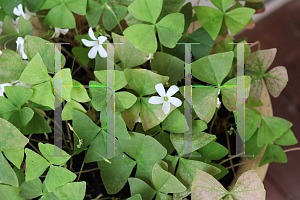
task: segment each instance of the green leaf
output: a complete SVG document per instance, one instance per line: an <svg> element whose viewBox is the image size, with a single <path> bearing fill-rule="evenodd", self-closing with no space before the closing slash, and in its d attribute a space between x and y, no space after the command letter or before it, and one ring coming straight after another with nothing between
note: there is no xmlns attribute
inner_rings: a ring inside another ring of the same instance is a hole
<svg viewBox="0 0 300 200"><path fill-rule="evenodd" d="M184 30L184 15L181 13L173 13L171 14L170 14L165 17L156 24L157 32L161 43L165 46L170 48L174 48L176 46L176 42L180 39Z"/></svg>
<svg viewBox="0 0 300 200"><path fill-rule="evenodd" d="M294 145L298 143L298 141L291 129L288 129L281 137L274 141L274 143L275 143L282 146Z"/></svg>
<svg viewBox="0 0 300 200"><path fill-rule="evenodd" d="M72 121L74 131L75 131L78 137L77 137L74 133L74 154L77 154L81 152L91 143L98 133L99 133L100 129L88 116L81 112L76 110L73 110L71 111L72 115L73 123ZM83 139L83 146L82 144L80 149L76 146L80 143L79 142L78 136L82 141Z"/></svg>
<svg viewBox="0 0 300 200"><path fill-rule="evenodd" d="M44 181L46 185L48 191L51 192L57 188L58 188L65 185L70 182L74 181L76 177L76 174L63 167L60 167L51 165L49 170Z"/></svg>
<svg viewBox="0 0 300 200"><path fill-rule="evenodd" d="M53 44L49 44L49 41L43 39L36 36L31 36L27 35L24 40L25 40L24 45L24 49L29 61L30 61L35 57L37 53L39 53L42 59L42 60L46 67L49 73L54 73L54 64L55 66L54 60L55 54L54 47L58 52L58 48L54 45L53 47ZM62 68L65 64L66 60L63 54L59 54L61 55L55 55L61 57ZM62 21L64 20L59 20ZM42 66L37 66L40 67Z"/></svg>
<svg viewBox="0 0 300 200"><path fill-rule="evenodd" d="M123 71L114 70L115 90L116 91L121 89L128 84L125 78L124 73ZM103 70L99 71L96 71L94 72L95 76L102 84L106 85L107 83L107 70Z"/></svg>
<svg viewBox="0 0 300 200"><path fill-rule="evenodd" d="M175 196L177 196L184 197L188 195L191 190L192 183L196 174L197 170L201 170L206 172L212 175L214 175L218 174L221 170L216 167L213 166L205 163L203 162L193 160L189 160L182 158L180 158L178 168L176 172L176 176L180 182L184 184L186 186L187 190L184 192L180 193L176 193Z"/></svg>
<svg viewBox="0 0 300 200"><path fill-rule="evenodd" d="M215 40L217 37L220 31L222 25L223 19L223 14L222 12L211 7L205 6L195 6L194 9L196 13L196 15L199 21L202 26L210 35L213 40Z"/></svg>
<svg viewBox="0 0 300 200"><path fill-rule="evenodd" d="M251 81L251 87L250 96L252 100L257 101L260 99L262 92L262 86L263 88L262 81L262 77L265 72L270 66L275 58L276 53L278 49L272 48L274 49L263 50L257 51L253 53L249 56L247 58L245 61L245 74L250 76L252 80Z"/></svg>
<svg viewBox="0 0 300 200"><path fill-rule="evenodd" d="M69 102L71 101L71 95L72 85L73 85L71 72L70 68L65 68L67 69L63 69L59 71L58 71L52 79L51 81L52 85L55 90L55 94L58 94L58 97L61 97L62 95L62 98ZM56 80L60 80L56 83L58 86L62 86L63 87L58 87L58 89L54 88L54 81ZM58 75L58 78L54 78L57 77Z"/></svg>
<svg viewBox="0 0 300 200"><path fill-rule="evenodd" d="M92 0L88 0L87 3L87 7L86 16L88 23L90 27L95 27L98 23L99 21L104 8L103 5L102 5L97 2Z"/></svg>
<svg viewBox="0 0 300 200"><path fill-rule="evenodd" d="M19 186L25 181L25 175L22 169L21 168L19 169L15 166L13 169L16 174L17 178L18 178Z"/></svg>
<svg viewBox="0 0 300 200"><path fill-rule="evenodd" d="M128 132L124 121L121 115L121 113L115 113L115 117L111 119L106 119L106 123L109 124L113 124L114 122L115 126L115 137L126 139L130 139L130 136ZM100 116L101 114L100 119L104 114L106 118L106 114L107 116L106 112L102 111L101 110ZM106 130L105 127L106 124L101 124L104 129ZM113 133L109 133L112 135L114 135Z"/></svg>
<svg viewBox="0 0 300 200"><path fill-rule="evenodd" d="M85 15L86 13L87 4L87 0L63 0L63 1L70 11L71 11L77 14L81 15Z"/></svg>
<svg viewBox="0 0 300 200"><path fill-rule="evenodd" d="M253 107L258 107L263 106L263 104L261 100L255 101L253 101L249 96L248 98L248 106Z"/></svg>
<svg viewBox="0 0 300 200"><path fill-rule="evenodd" d="M198 133L193 133L191 139L189 146L192 146L192 148L188 149L185 148L185 143L186 145L187 141L184 141L184 133L171 133L170 136L171 141L176 150L179 155L184 155L192 152L201 148L209 143L215 139L216 137L215 135L209 134L202 132Z"/></svg>
<svg viewBox="0 0 300 200"><path fill-rule="evenodd" d="M256 130L260 121L261 117L260 114L257 113L256 110L253 109L248 107L245 107L245 136L244 141L246 141L250 139Z"/></svg>
<svg viewBox="0 0 300 200"><path fill-rule="evenodd" d="M21 82L29 84L37 84L45 82L50 80L50 78L48 74L47 69L44 64L42 58L38 52L31 60L28 64L27 66L20 77L19 80Z"/></svg>
<svg viewBox="0 0 300 200"><path fill-rule="evenodd" d="M285 163L287 162L287 157L285 153L280 146L272 144L268 144L263 156L260 161L259 166L260 167L264 165L265 164L270 163L274 161L274 162Z"/></svg>
<svg viewBox="0 0 300 200"><path fill-rule="evenodd" d="M151 188L148 184L141 180L137 178L128 178L128 180L130 187L130 191L132 196L136 194L140 194L143 200L152 200L156 193L156 191Z"/></svg>
<svg viewBox="0 0 300 200"><path fill-rule="evenodd" d="M181 7L180 13L184 14L185 21L184 32L185 33L186 33L191 23L193 15L193 8L191 2L186 3L182 8ZM169 2L171 1L166 1L166 3ZM175 4L171 4L170 6L171 6Z"/></svg>
<svg viewBox="0 0 300 200"><path fill-rule="evenodd" d="M245 60L250 54L251 56L251 49L249 45L248 43L247 45L247 40L244 40L238 43L245 43L244 46L244 56ZM237 58L237 44L234 49L234 57Z"/></svg>
<svg viewBox="0 0 300 200"><path fill-rule="evenodd" d="M160 160L164 158L167 152L166 150L160 143L150 136L144 136L146 135L140 133L130 132L131 139L119 139L119 141L122 147L129 156L133 158L139 163L155 163Z"/></svg>
<svg viewBox="0 0 300 200"><path fill-rule="evenodd" d="M214 166L220 169L221 171L221 172L213 176L215 179L219 180L229 173L229 170L225 167L221 165L213 163L210 163L210 165Z"/></svg>
<svg viewBox="0 0 300 200"><path fill-rule="evenodd" d="M18 24L19 32L19 37L23 37L27 35L32 35L33 31L33 27L30 21L24 19L22 14L19 18Z"/></svg>
<svg viewBox="0 0 300 200"><path fill-rule="evenodd" d="M13 102L16 107L21 108L21 107L25 102L29 100L33 93L34 92L30 89L25 87L19 86L15 86L11 87L5 87L5 93L8 98L11 102Z"/></svg>
<svg viewBox="0 0 300 200"><path fill-rule="evenodd" d="M293 124L290 122L284 119L277 117L262 117L261 120L261 125L258 132L258 136L257 145L260 147L264 146L264 145L275 141L276 139L281 137Z"/></svg>
<svg viewBox="0 0 300 200"><path fill-rule="evenodd" d="M77 47L73 47L75 48L71 48L73 49L71 50L75 57L78 58L79 62L83 64L85 66L87 66L89 62L90 58L89 60L88 53L90 50L89 48Z"/></svg>
<svg viewBox="0 0 300 200"><path fill-rule="evenodd" d="M264 200L266 197L266 192L260 178L257 173L253 170L249 170L241 175L238 179L236 183L234 188L230 191L230 194L234 196L237 199L249 199L254 198L258 200Z"/></svg>
<svg viewBox="0 0 300 200"><path fill-rule="evenodd" d="M182 133L188 131L189 129L187 122L183 114L177 109L174 110L174 111L170 113L166 119L162 122L162 129L173 133Z"/></svg>
<svg viewBox="0 0 300 200"><path fill-rule="evenodd" d="M125 17L127 12L127 8L125 6L119 5L109 4L111 5L106 5L103 17L103 24L106 30L110 31Z"/></svg>
<svg viewBox="0 0 300 200"><path fill-rule="evenodd" d="M127 92L117 92L115 95L115 112L121 112L125 110L126 109L128 109L136 102L137 98L136 96L131 93Z"/></svg>
<svg viewBox="0 0 300 200"><path fill-rule="evenodd" d="M72 116L71 111L73 109L77 110L83 113L86 113L87 112L83 106L79 103L75 101L74 102L71 98L71 102L67 102L62 112L62 119L63 121L68 120L72 120Z"/></svg>
<svg viewBox="0 0 300 200"><path fill-rule="evenodd" d="M194 69L193 70L193 76L200 80L213 85L220 85L225 77L227 76L231 68L232 64L233 56L233 52L227 52L225 53L221 53L208 56L200 59L192 63Z"/></svg>
<svg viewBox="0 0 300 200"><path fill-rule="evenodd" d="M160 14L162 9L163 1L161 0L154 1L150 0L137 0L128 6L128 10L131 15L132 15L137 19L143 21L149 22L153 24L155 24L156 21Z"/></svg>
<svg viewBox="0 0 300 200"><path fill-rule="evenodd" d="M54 190L55 195L60 199L66 199L79 200L83 200L85 196L86 190L86 182L84 181L80 182L67 183L67 184L63 186L58 188L59 189Z"/></svg>
<svg viewBox="0 0 300 200"><path fill-rule="evenodd" d="M119 143L112 135L107 133L106 131L102 130L91 143L88 149L84 162L87 163L104 160L102 156L104 156L108 159L114 158L112 157L107 157L107 141L111 143L111 145L114 145L114 155L119 155L123 153L123 151Z"/></svg>
<svg viewBox="0 0 300 200"><path fill-rule="evenodd" d="M98 167L100 168L100 172L103 183L108 194L114 194L118 192L123 188L127 181L133 169L136 164L137 163L125 155L123 156L125 157L115 157L110 160L112 164L106 163L108 162L102 161L98 162Z"/></svg>
<svg viewBox="0 0 300 200"><path fill-rule="evenodd" d="M54 7L62 3L64 1L62 0L46 0L44 4L41 6L40 10L53 8Z"/></svg>
<svg viewBox="0 0 300 200"><path fill-rule="evenodd" d="M17 39L19 34L16 31L12 20L9 16L5 16L3 23L0 43L0 46L5 47L14 51L16 48L17 47L16 42ZM21 56L20 58L22 59ZM7 80L6 82L8 82Z"/></svg>
<svg viewBox="0 0 300 200"><path fill-rule="evenodd" d="M165 114L163 110L162 109L163 104L151 104L148 102L150 98L143 98L145 97L141 98L140 115L141 120L142 122L143 128L145 131L149 129L154 127L164 121L169 114ZM173 113L171 112L177 108L172 104L170 104L170 112L168 113Z"/></svg>
<svg viewBox="0 0 300 200"><path fill-rule="evenodd" d="M214 41L206 30L202 27L192 33L188 35L187 36L189 42L192 43L199 43L192 46L192 52L195 59L197 60L206 56L208 56L212 49L212 47L215 41Z"/></svg>
<svg viewBox="0 0 300 200"><path fill-rule="evenodd" d="M201 120L193 120L192 123L192 133L202 132L203 131L207 129L208 128L205 122Z"/></svg>
<svg viewBox="0 0 300 200"><path fill-rule="evenodd" d="M30 199L35 198L42 195L43 193L42 188L43 190L43 186L41 180L38 178L37 178L30 181L23 182L23 183L20 188L20 197L27 198L25 199Z"/></svg>
<svg viewBox="0 0 300 200"><path fill-rule="evenodd" d="M155 91L156 93L155 85L160 83L165 84L169 79L170 78L166 76L162 76L152 72L150 70L144 69L125 69L124 72L125 77L129 86L134 90L141 96L153 94Z"/></svg>
<svg viewBox="0 0 300 200"><path fill-rule="evenodd" d="M4 157L1 151L0 154L0 166L1 164L0 179L1 183L2 183L10 185L17 187L19 186L17 177L15 173L7 161Z"/></svg>
<svg viewBox="0 0 300 200"><path fill-rule="evenodd" d="M125 36L120 36L114 33L112 33L112 37L114 42L117 43L123 43L123 44L115 46L115 50L117 54L119 59L121 60L123 68L125 69L127 68L131 68L142 64L146 62L147 60L148 54L149 53L143 52L137 49L129 42Z"/></svg>
<svg viewBox="0 0 300 200"><path fill-rule="evenodd" d="M25 6L30 12L35 13L39 10L40 7L44 4L45 0L36 1L34 0L25 0Z"/></svg>
<svg viewBox="0 0 300 200"><path fill-rule="evenodd" d="M266 80L266 85L268 89L268 90L273 97L278 97L282 91L285 87L288 81L288 77L286 68L282 66L277 66L269 71L268 73L264 74L264 76Z"/></svg>
<svg viewBox="0 0 300 200"><path fill-rule="evenodd" d="M6 66L0 68L0 84L11 82L13 80L18 80L21 74L24 70L26 66L26 65L22 58L17 53L13 51L8 49L4 49L2 52L2 55L0 55L0 66Z"/></svg>
<svg viewBox="0 0 300 200"><path fill-rule="evenodd" d="M1 118L0 119L0 125L1 129L0 136L0 151L7 150L17 150L23 148L29 141L19 130L10 123L7 121Z"/></svg>
<svg viewBox="0 0 300 200"><path fill-rule="evenodd" d="M225 21L228 28L233 35L235 35L246 26L249 21L254 13L255 13L255 10L250 8L242 7L241 8L237 8L228 12L225 13Z"/></svg>
<svg viewBox="0 0 300 200"><path fill-rule="evenodd" d="M105 106L106 108L106 103L107 99L106 94L107 91L106 86L100 87L101 83L94 81L90 81L89 84L90 87L89 88L90 95L92 99L91 102L96 111L101 111Z"/></svg>
<svg viewBox="0 0 300 200"><path fill-rule="evenodd" d="M34 179L37 178L43 174L46 169L50 166L50 163L44 158L38 154L31 150L27 148L25 148L26 160L25 164L26 162L25 175L26 181L29 181Z"/></svg>
<svg viewBox="0 0 300 200"><path fill-rule="evenodd" d="M54 111L54 96L52 92L52 90L51 83L48 81L34 86L31 88L34 92L32 98L31 96L30 100L36 103L41 105L46 106L53 109Z"/></svg>
<svg viewBox="0 0 300 200"><path fill-rule="evenodd" d="M25 126L20 129L23 134L25 135L41 133L51 133L52 131L48 123L47 122L38 112L34 111L34 114L31 120Z"/></svg>
<svg viewBox="0 0 300 200"><path fill-rule="evenodd" d="M66 5L62 3L56 6L49 11L43 23L53 27L67 28L71 29L75 28L76 24L75 19L72 13ZM65 20L60 20L63 19Z"/></svg>
<svg viewBox="0 0 300 200"><path fill-rule="evenodd" d="M183 5L185 2L185 0L163 0L163 5L162 10L158 19L159 20L166 16L167 15L172 13L176 13L181 12L181 9ZM192 9L190 12L192 13Z"/></svg>
<svg viewBox="0 0 300 200"><path fill-rule="evenodd" d="M192 198L195 199L220 199L229 193L228 192L213 176L203 171L199 170L198 170L192 184L191 190L192 188Z"/></svg>
<svg viewBox="0 0 300 200"><path fill-rule="evenodd" d="M142 198L140 194L137 194L131 197L126 199L127 200L142 200Z"/></svg>
<svg viewBox="0 0 300 200"><path fill-rule="evenodd" d="M20 128L26 125L32 118L34 114L34 112L31 108L25 107L21 109L14 112L10 117L8 121L12 123L12 124L18 128Z"/></svg>
<svg viewBox="0 0 300 200"><path fill-rule="evenodd" d="M168 165L168 172L169 172L174 175L176 166L177 166L178 161L179 157L172 156L168 154L167 154L165 158L163 159Z"/></svg>
<svg viewBox="0 0 300 200"><path fill-rule="evenodd" d="M157 42L155 32L155 27L154 25L142 24L136 24L134 25L129 27L125 29L125 30L123 33L130 42L141 51L143 51L150 54L154 53L157 49Z"/></svg>
<svg viewBox="0 0 300 200"><path fill-rule="evenodd" d="M214 114L216 109L217 101L218 89L212 88L193 88L193 107L198 117L206 123L208 123L212 118ZM180 92L183 96L184 94L184 87L180 87Z"/></svg>
<svg viewBox="0 0 300 200"><path fill-rule="evenodd" d="M127 126L130 130L133 130L134 126L138 119L140 108L141 103L140 102L140 96L139 98L138 96L136 101L131 108L125 110L121 113L124 120Z"/></svg>
<svg viewBox="0 0 300 200"><path fill-rule="evenodd" d="M73 79L72 78L73 89L72 87L71 94L71 99L72 99L79 102L88 102L92 100L88 97L87 91L81 83Z"/></svg>
<svg viewBox="0 0 300 200"><path fill-rule="evenodd" d="M213 141L203 147L199 149L199 153L201 154L201 157L205 157L206 159L213 160L217 160L222 158L228 154L228 149L222 145L217 142Z"/></svg>
<svg viewBox="0 0 300 200"><path fill-rule="evenodd" d="M155 164L153 168L152 175L153 182L157 191L164 193L175 193L182 192L186 190L186 188L176 177L162 169L158 164Z"/></svg>
<svg viewBox="0 0 300 200"><path fill-rule="evenodd" d="M7 159L11 162L18 168L20 168L21 163L22 164L24 156L24 148L22 148L18 150L3 150L3 152Z"/></svg>
<svg viewBox="0 0 300 200"><path fill-rule="evenodd" d="M212 3L219 9L223 12L225 12L230 5L235 1L233 0L211 0Z"/></svg>
<svg viewBox="0 0 300 200"><path fill-rule="evenodd" d="M19 196L20 190L20 188L19 187L9 186L11 185L0 184L0 194L1 198L6 199L12 200L10 199L17 200L25 200Z"/></svg>
<svg viewBox="0 0 300 200"><path fill-rule="evenodd" d="M245 142L245 154L248 155L253 155L253 157L247 157L247 159L252 159L256 157L261 151L264 147L265 146L259 147L257 146L258 132L259 128L258 130L257 128L255 132L249 140Z"/></svg>
<svg viewBox="0 0 300 200"><path fill-rule="evenodd" d="M2 96L0 96L0 117L6 120L8 120L10 116L14 113L15 113L18 108L15 107L11 102L11 101L6 98Z"/></svg>
<svg viewBox="0 0 300 200"><path fill-rule="evenodd" d="M227 37L219 41L216 45L214 49L214 52L217 53L222 53L230 51L233 51L234 49L234 45L231 43L235 43L234 42L230 36Z"/></svg>
<svg viewBox="0 0 300 200"><path fill-rule="evenodd" d="M159 74L165 76L169 76L170 78L168 81L169 85L173 85L178 83L176 82L179 81L184 78L184 62L176 57L169 54L164 53L160 52L156 52L154 55L154 59L151 62L151 69L155 70Z"/></svg>
<svg viewBox="0 0 300 200"><path fill-rule="evenodd" d="M173 152L174 148L172 144L170 139L170 135L167 133L161 130L154 138L163 146L167 149L167 153L170 154Z"/></svg>
<svg viewBox="0 0 300 200"><path fill-rule="evenodd" d="M38 146L40 151L47 160L52 164L57 165L61 165L65 163L69 160L71 156L68 154L63 150L54 145L50 144L44 144L40 142L39 141ZM61 151L57 157L55 156L55 152L59 152Z"/></svg>
<svg viewBox="0 0 300 200"><path fill-rule="evenodd" d="M250 84L251 78L248 76L238 76L238 77L231 79L222 85L226 86L228 87L223 87L219 90L221 90L222 98L222 102L226 108L230 111L233 111L237 109L244 101L244 100L248 98L250 91ZM242 85L243 81L244 83L244 85L245 91L237 94L237 90L235 87L231 87L229 86Z"/></svg>

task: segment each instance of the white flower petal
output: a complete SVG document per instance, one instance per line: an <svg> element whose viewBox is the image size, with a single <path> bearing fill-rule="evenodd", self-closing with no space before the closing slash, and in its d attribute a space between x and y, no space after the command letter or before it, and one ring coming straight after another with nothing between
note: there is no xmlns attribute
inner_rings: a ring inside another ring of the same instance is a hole
<svg viewBox="0 0 300 200"><path fill-rule="evenodd" d="M97 53L98 46L97 45L95 46L89 51L88 56L89 58L94 59L96 57Z"/></svg>
<svg viewBox="0 0 300 200"><path fill-rule="evenodd" d="M68 33L69 29L68 28L66 29L60 29L60 32L65 35L66 34Z"/></svg>
<svg viewBox="0 0 300 200"><path fill-rule="evenodd" d="M104 49L102 45L98 45L98 50L99 54L102 58L106 58L107 57L107 53L105 49Z"/></svg>
<svg viewBox="0 0 300 200"><path fill-rule="evenodd" d="M30 15L26 14L23 14L23 16L25 20L29 20L30 19Z"/></svg>
<svg viewBox="0 0 300 200"><path fill-rule="evenodd" d="M153 96L148 100L148 103L153 104L159 104L164 103L163 97Z"/></svg>
<svg viewBox="0 0 300 200"><path fill-rule="evenodd" d="M2 55L2 51L0 49L0 55Z"/></svg>
<svg viewBox="0 0 300 200"><path fill-rule="evenodd" d="M155 87L156 90L159 95L163 97L165 96L165 90L162 83L158 83L160 84L156 84Z"/></svg>
<svg viewBox="0 0 300 200"><path fill-rule="evenodd" d="M216 107L219 108L221 104L221 100L220 102L219 98L217 98L217 103Z"/></svg>
<svg viewBox="0 0 300 200"><path fill-rule="evenodd" d="M16 7L13 9L13 13L18 16L19 16L23 13L16 8Z"/></svg>
<svg viewBox="0 0 300 200"><path fill-rule="evenodd" d="M168 114L170 110L170 102L166 101L168 102L165 101L163 104L162 110L163 110L165 114Z"/></svg>
<svg viewBox="0 0 300 200"><path fill-rule="evenodd" d="M22 57L24 60L28 59L27 56L24 51L24 47L23 44L20 48L20 52L22 56Z"/></svg>
<svg viewBox="0 0 300 200"><path fill-rule="evenodd" d="M101 37L98 37L99 44L103 44L107 39L107 37L103 36L99 36Z"/></svg>
<svg viewBox="0 0 300 200"><path fill-rule="evenodd" d="M138 122L142 123L140 122L142 122L139 114L138 117Z"/></svg>
<svg viewBox="0 0 300 200"><path fill-rule="evenodd" d="M218 96L220 93L220 88L218 91Z"/></svg>
<svg viewBox="0 0 300 200"><path fill-rule="evenodd" d="M167 92L167 96L169 97L173 95L177 92L179 91L179 89L176 85L172 85L168 90Z"/></svg>
<svg viewBox="0 0 300 200"><path fill-rule="evenodd" d="M80 40L83 42L85 46L90 47L97 45L99 43L96 41L91 41L84 39Z"/></svg>
<svg viewBox="0 0 300 200"><path fill-rule="evenodd" d="M173 104L173 105L177 107L181 106L182 103L181 100L175 97L169 97L169 102Z"/></svg>
<svg viewBox="0 0 300 200"><path fill-rule="evenodd" d="M56 38L57 37L57 33L55 31L54 33L51 37L51 38L55 37Z"/></svg>
<svg viewBox="0 0 300 200"><path fill-rule="evenodd" d="M88 33L89 33L89 37L93 40L97 40L97 38L96 38L92 29L92 27L90 27Z"/></svg>
<svg viewBox="0 0 300 200"><path fill-rule="evenodd" d="M20 4L17 6L19 11L23 13L25 12L23 12L23 8L22 4Z"/></svg>

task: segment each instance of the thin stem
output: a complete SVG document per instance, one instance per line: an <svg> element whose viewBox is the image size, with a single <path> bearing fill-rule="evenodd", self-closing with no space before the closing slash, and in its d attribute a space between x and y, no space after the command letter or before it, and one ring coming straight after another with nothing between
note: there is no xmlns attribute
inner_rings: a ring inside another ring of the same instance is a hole
<svg viewBox="0 0 300 200"><path fill-rule="evenodd" d="M76 58L74 56L73 61L71 70L73 73L73 69Z"/></svg>
<svg viewBox="0 0 300 200"><path fill-rule="evenodd" d="M240 156L246 153L244 152L241 153L236 155L228 158L220 162L219 165L220 165L228 161L232 160L232 159Z"/></svg>
<svg viewBox="0 0 300 200"><path fill-rule="evenodd" d="M226 131L225 135L226 133L227 146L229 154L230 156L231 154L231 150L230 146L229 135L227 131ZM234 176L235 177L236 177L236 173L234 168L232 168L232 169ZM231 158L230 161L230 165L233 166L233 162Z"/></svg>
<svg viewBox="0 0 300 200"><path fill-rule="evenodd" d="M85 157L84 158L84 159L82 163L81 170L80 168L79 174L77 180L77 182L79 182L82 171L83 170ZM86 154L85 155L86 157Z"/></svg>
<svg viewBox="0 0 300 200"><path fill-rule="evenodd" d="M93 171L99 170L99 168L94 168L92 169L86 170L80 171L82 172L80 173L85 173ZM75 174L79 174L80 172L74 172Z"/></svg>
<svg viewBox="0 0 300 200"><path fill-rule="evenodd" d="M159 41L160 45L160 51L163 52L163 47L161 41Z"/></svg>
<svg viewBox="0 0 300 200"><path fill-rule="evenodd" d="M212 134L212 128L217 117L217 113L219 109L220 108L217 108L213 119L211 124L209 133Z"/></svg>
<svg viewBox="0 0 300 200"><path fill-rule="evenodd" d="M249 163L254 162L254 158L253 160L251 160L239 163L228 167L226 167L226 169L230 169L241 165Z"/></svg>
<svg viewBox="0 0 300 200"><path fill-rule="evenodd" d="M28 143L36 152L42 156L43 156L39 150L33 145L30 143L32 142L28 142Z"/></svg>
<svg viewBox="0 0 300 200"><path fill-rule="evenodd" d="M297 148L292 148L284 150L284 152L287 152L300 150L300 147L295 147Z"/></svg>

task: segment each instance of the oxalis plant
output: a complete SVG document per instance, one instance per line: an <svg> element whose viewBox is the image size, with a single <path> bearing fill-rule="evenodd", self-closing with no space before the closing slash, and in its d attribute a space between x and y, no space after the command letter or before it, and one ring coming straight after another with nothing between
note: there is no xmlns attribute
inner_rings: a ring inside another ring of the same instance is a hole
<svg viewBox="0 0 300 200"><path fill-rule="evenodd" d="M229 167L233 170L230 146L223 146L219 140L220 135L234 136L243 138L245 149L241 154L234 156L251 155L250 161L265 149L258 166L273 162L287 163L286 153L280 146L293 145L298 142L291 130L292 123L279 117L266 117L253 108L263 106L261 99L264 81L272 97L278 97L288 82L286 67L278 66L268 71L276 55L276 49L269 49L253 51L246 38L236 39L228 35L228 30L234 35L244 28L253 26L252 15L264 9L263 0L247 0L246 3L232 0L210 0L216 7L195 6L182 0L45 0L36 1L26 0L0 1L0 19L3 23L0 39L0 137L0 200L35 199L51 200L114 199L149 200L194 199L265 199L266 192L262 183L255 171L250 170L240 176L232 190L227 190L217 181L229 174ZM98 196L86 196L87 184L80 177L93 171L100 173L99 185L104 185L105 191L98 191ZM245 109L244 131L236 126L239 106ZM245 74L238 75L239 55L244 55ZM243 95L237 95L237 83L243 83ZM195 30L194 25L198 20L202 27ZM243 44L243 52L239 54L238 44ZM129 195L120 197L122 191ZM98 166L92 169L84 166Z"/></svg>

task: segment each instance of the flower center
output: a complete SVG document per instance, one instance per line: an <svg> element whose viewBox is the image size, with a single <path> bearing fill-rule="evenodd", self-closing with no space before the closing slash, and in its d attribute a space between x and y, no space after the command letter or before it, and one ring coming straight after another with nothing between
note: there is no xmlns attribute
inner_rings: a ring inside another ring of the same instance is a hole
<svg viewBox="0 0 300 200"><path fill-rule="evenodd" d="M168 101L168 97L164 97L164 99L163 97L164 101Z"/></svg>

